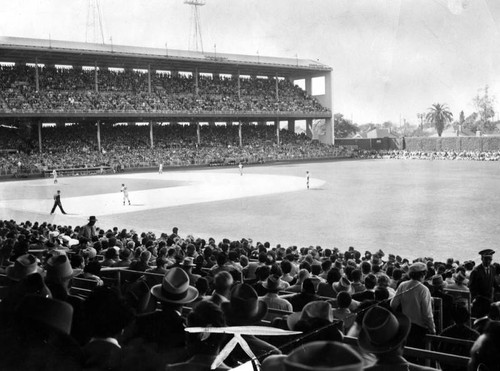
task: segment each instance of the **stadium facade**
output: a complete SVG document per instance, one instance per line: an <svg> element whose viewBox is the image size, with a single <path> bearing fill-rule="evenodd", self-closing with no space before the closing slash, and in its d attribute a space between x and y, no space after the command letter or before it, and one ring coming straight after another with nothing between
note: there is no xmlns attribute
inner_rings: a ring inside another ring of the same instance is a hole
<svg viewBox="0 0 500 371"><path fill-rule="evenodd" d="M193 93L198 95L198 83L200 75L209 76L217 80L221 75L228 76L237 81L238 97L240 93L240 76L265 77L276 80L285 79L292 82L302 79L305 83L305 95L312 95L313 79L319 78L324 85L324 95L315 95L314 99L322 106L322 110L313 111L275 109L259 111L231 110L175 110L153 109L145 111L130 109L114 110L44 109L29 107L18 109L10 107L7 101L0 96L0 121L5 124L24 122L38 124L39 133L44 122L54 122L60 124L67 122L82 123L150 122L151 130L156 122L189 122L193 124L201 122L238 122L243 125L249 122L265 123L273 120L278 130L280 121L288 121L288 130L294 130L296 120L306 120L307 134L312 137L312 128L313 120L322 120L322 130L315 137L324 144L334 144L332 116L333 109L332 84L332 68L313 60L215 53L127 46L95 44L63 41L9 37L0 37L0 62L13 63L17 66L32 66L35 76L31 77L36 87L36 92L43 91L44 87L39 85L39 71L41 67L70 66L74 69L93 67L95 74L95 82L92 90L99 91L99 71L117 68L125 71L142 70L147 74L147 85L145 93L151 93L154 88L151 76L158 71L167 71L174 76L180 73L191 73L193 80ZM280 94L276 81L276 97Z"/></svg>

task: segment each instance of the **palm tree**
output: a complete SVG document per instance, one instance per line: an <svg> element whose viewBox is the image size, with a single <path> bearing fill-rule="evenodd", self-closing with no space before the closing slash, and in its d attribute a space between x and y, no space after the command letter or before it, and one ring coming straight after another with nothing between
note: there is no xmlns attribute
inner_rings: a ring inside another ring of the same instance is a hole
<svg viewBox="0 0 500 371"><path fill-rule="evenodd" d="M429 109L429 111L426 115L426 120L434 125L437 131L440 138L445 126L448 122L451 122L453 118L453 114L449 110L448 106L445 104L441 104L437 103L432 105Z"/></svg>

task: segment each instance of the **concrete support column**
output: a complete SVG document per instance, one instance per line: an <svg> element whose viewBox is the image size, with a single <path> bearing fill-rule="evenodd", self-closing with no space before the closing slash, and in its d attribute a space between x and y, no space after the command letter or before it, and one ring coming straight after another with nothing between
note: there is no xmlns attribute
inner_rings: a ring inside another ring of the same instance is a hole
<svg viewBox="0 0 500 371"><path fill-rule="evenodd" d="M42 153L42 122L40 119L38 122L38 135L39 149L39 153Z"/></svg>
<svg viewBox="0 0 500 371"><path fill-rule="evenodd" d="M279 147L280 145L280 123L279 119L276 119L275 121L276 137L276 142Z"/></svg>
<svg viewBox="0 0 500 371"><path fill-rule="evenodd" d="M200 125L199 121L196 122L197 128L197 142L199 146L201 143L201 134Z"/></svg>
<svg viewBox="0 0 500 371"><path fill-rule="evenodd" d="M305 89L307 94L310 95L312 94L312 79L311 77L307 77L306 79L305 77Z"/></svg>
<svg viewBox="0 0 500 371"><path fill-rule="evenodd" d="M39 92L40 88L39 83L39 73L38 62L38 58L35 58L35 82L36 92Z"/></svg>
<svg viewBox="0 0 500 371"><path fill-rule="evenodd" d="M95 66L94 64L95 70L95 74L94 72L95 80L95 92L98 92L98 72L97 63L95 60Z"/></svg>
<svg viewBox="0 0 500 371"><path fill-rule="evenodd" d="M151 67L152 66L148 65L148 93L151 93Z"/></svg>
<svg viewBox="0 0 500 371"><path fill-rule="evenodd" d="M97 121L97 137L98 149L99 153L102 153L101 148L101 134L100 125L100 121Z"/></svg>
<svg viewBox="0 0 500 371"><path fill-rule="evenodd" d="M242 147L243 146L242 141L242 123L243 122L239 121L238 133L239 137L239 147Z"/></svg>
<svg viewBox="0 0 500 371"><path fill-rule="evenodd" d="M239 69L236 77L237 79L237 87L238 99L241 99L241 95L240 78L240 72Z"/></svg>
<svg viewBox="0 0 500 371"><path fill-rule="evenodd" d="M288 122L288 131L293 132L291 133L295 133L295 120L291 119L289 119Z"/></svg>
<svg viewBox="0 0 500 371"><path fill-rule="evenodd" d="M197 97L199 93L198 78L198 68L195 68L194 73L193 71L195 86L195 94Z"/></svg>
<svg viewBox="0 0 500 371"><path fill-rule="evenodd" d="M153 149L154 147L153 129L154 122L155 121L150 121L149 125L150 129L149 135L150 137L150 148Z"/></svg>

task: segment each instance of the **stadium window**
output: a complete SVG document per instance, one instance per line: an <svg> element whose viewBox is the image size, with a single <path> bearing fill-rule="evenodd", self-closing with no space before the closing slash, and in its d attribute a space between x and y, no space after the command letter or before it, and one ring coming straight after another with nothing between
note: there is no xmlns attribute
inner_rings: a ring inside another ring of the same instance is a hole
<svg viewBox="0 0 500 371"><path fill-rule="evenodd" d="M305 79L298 79L300 80L295 80L293 81L294 85L295 85L302 89L303 90L305 90Z"/></svg>
<svg viewBox="0 0 500 371"><path fill-rule="evenodd" d="M259 75L255 77L258 79L266 79L267 81L268 77L269 76L261 76Z"/></svg>
<svg viewBox="0 0 500 371"><path fill-rule="evenodd" d="M211 73L199 73L200 78L201 77L205 77L211 79L213 79L213 74Z"/></svg>
<svg viewBox="0 0 500 371"><path fill-rule="evenodd" d="M95 67L93 66L82 66L82 70L89 71L89 70L94 71L95 69ZM97 70L99 70L99 67L97 67Z"/></svg>
<svg viewBox="0 0 500 371"><path fill-rule="evenodd" d="M26 63L26 66L29 67L34 67L32 68L36 67L36 64L34 63ZM45 64L43 64L39 63L38 66L40 68L44 68L45 66Z"/></svg>
<svg viewBox="0 0 500 371"><path fill-rule="evenodd" d="M240 79L249 79L252 77L249 75L240 75Z"/></svg>
<svg viewBox="0 0 500 371"><path fill-rule="evenodd" d="M11 67L15 66L15 63L13 62L0 62L0 66L5 67Z"/></svg>
<svg viewBox="0 0 500 371"><path fill-rule="evenodd" d="M171 72L166 70L156 70L156 74L158 75L165 76L170 76L171 74Z"/></svg>
<svg viewBox="0 0 500 371"><path fill-rule="evenodd" d="M119 123L115 123L114 122L113 127L120 126L128 126L128 123L126 122L117 122Z"/></svg>
<svg viewBox="0 0 500 371"><path fill-rule="evenodd" d="M56 127L56 123L42 123L42 128L51 127Z"/></svg>
<svg viewBox="0 0 500 371"><path fill-rule="evenodd" d="M178 72L179 76L183 77L190 78L193 76L192 72L180 71Z"/></svg>
<svg viewBox="0 0 500 371"><path fill-rule="evenodd" d="M148 126L149 124L149 122L136 122L135 125L138 126Z"/></svg>
<svg viewBox="0 0 500 371"><path fill-rule="evenodd" d="M219 74L220 79L231 79L232 77L232 75L230 74L221 74L223 73Z"/></svg>
<svg viewBox="0 0 500 371"><path fill-rule="evenodd" d="M148 70L146 69L133 69L134 72L140 73L145 74L143 73L148 73Z"/></svg>
<svg viewBox="0 0 500 371"><path fill-rule="evenodd" d="M207 126L210 124L207 122L199 122L199 125L202 126Z"/></svg>
<svg viewBox="0 0 500 371"><path fill-rule="evenodd" d="M57 64L55 66L56 69L71 69L74 67L70 65L65 65Z"/></svg>
<svg viewBox="0 0 500 371"><path fill-rule="evenodd" d="M316 77L312 78L311 85L311 95L315 96L318 95L324 95L325 93L325 78L326 77L322 76L320 77Z"/></svg>
<svg viewBox="0 0 500 371"><path fill-rule="evenodd" d="M124 72L124 68L110 67L108 67L108 70L112 72L117 72L121 73Z"/></svg>

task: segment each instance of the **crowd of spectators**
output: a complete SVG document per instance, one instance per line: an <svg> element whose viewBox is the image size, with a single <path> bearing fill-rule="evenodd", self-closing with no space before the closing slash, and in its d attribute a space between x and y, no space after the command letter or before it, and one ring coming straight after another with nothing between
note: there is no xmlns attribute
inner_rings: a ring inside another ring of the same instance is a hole
<svg viewBox="0 0 500 371"><path fill-rule="evenodd" d="M500 161L500 151L463 151L457 152L452 150L448 151L418 151L396 150L353 150L353 156L358 158L379 159L393 159L416 160L446 160L469 161Z"/></svg>
<svg viewBox="0 0 500 371"><path fill-rule="evenodd" d="M268 242L255 242L250 239L216 241L183 234L176 228L157 236L153 233L115 228L101 230L95 217L90 217L88 224L76 227L48 223L0 221L0 258L2 285L0 289L0 349L2 369L45 369L100 370L227 369L251 360L261 362L263 370L310 369L325 367L335 370L431 370L416 359L403 356L405 345L423 349L426 334L436 334L475 342L473 346L441 340L437 347L440 351L470 357L469 369L497 370L500 363L499 323L500 264L493 262L494 250L480 250L481 264L472 260L461 262L451 258L441 262L427 256L412 260L380 250L362 252L352 246L347 249L272 245ZM341 344L345 335L358 338L357 348ZM234 339L229 330L213 331L205 329L238 325ZM462 370L465 366L440 363L442 370ZM300 335L284 336L283 330L300 331ZM244 329L253 325L267 326L259 328ZM116 280L118 269L122 280Z"/></svg>
<svg viewBox="0 0 500 371"><path fill-rule="evenodd" d="M36 75L35 67L18 65L12 66L0 66L0 112L65 112L69 111L86 112L191 112L212 112L216 111L235 112L328 112L316 99L286 79L240 78L239 89L237 79L199 76L197 89L194 76L174 75L156 72L151 74L151 91L149 87L148 74L141 71L131 70L118 71L105 69L97 71L97 89L96 84L95 70L76 68L66 68L44 67L38 69L38 91L36 84Z"/></svg>
<svg viewBox="0 0 500 371"><path fill-rule="evenodd" d="M286 130L280 130L280 145L276 145L276 131L274 126L258 125L243 125L241 129L242 146L239 145L239 126L215 126L206 125L200 126L200 144L196 125L184 126L176 124L154 126L154 148L151 148L149 126L123 125L101 125L100 135L101 141L101 152L97 148L97 128L93 125L76 125L61 127L43 127L42 132L42 153L38 153L37 131L29 133L21 139L21 135L15 135L16 129L4 129L6 134L1 148L16 150L0 154L0 173L11 174L27 172L33 173L58 169L91 168L105 166L116 170L129 168L167 166L211 165L259 163L288 159L337 157L342 154L335 147L310 140L305 134L296 134Z"/></svg>

